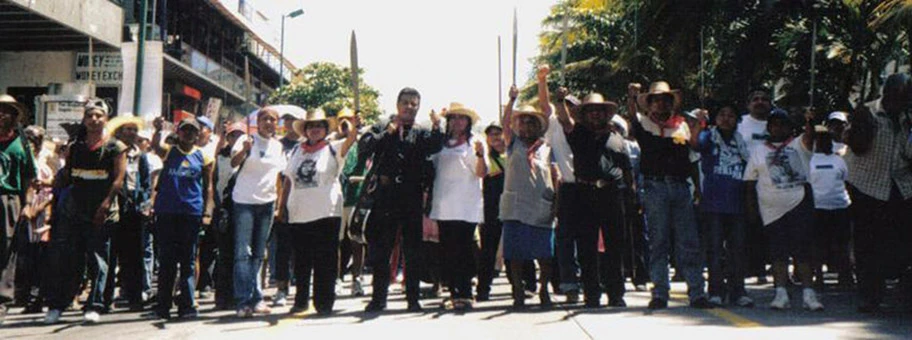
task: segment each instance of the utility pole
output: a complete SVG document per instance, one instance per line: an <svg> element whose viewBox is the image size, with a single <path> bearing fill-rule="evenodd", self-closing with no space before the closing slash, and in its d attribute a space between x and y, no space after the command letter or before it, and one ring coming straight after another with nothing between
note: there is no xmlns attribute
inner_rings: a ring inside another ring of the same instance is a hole
<svg viewBox="0 0 912 340"><path fill-rule="evenodd" d="M140 10L141 16L138 35L136 66L134 88L133 116L140 116L143 73L144 63L144 57L146 34L146 28L148 17L148 0L141 0L141 6Z"/></svg>

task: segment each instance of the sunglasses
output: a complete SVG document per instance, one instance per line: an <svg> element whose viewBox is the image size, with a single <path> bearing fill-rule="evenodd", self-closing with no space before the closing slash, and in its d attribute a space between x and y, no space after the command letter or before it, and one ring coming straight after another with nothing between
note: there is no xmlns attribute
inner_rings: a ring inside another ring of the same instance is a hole
<svg viewBox="0 0 912 340"><path fill-rule="evenodd" d="M90 99L86 102L84 108L85 111L89 111L95 109L99 110L106 114L109 112L109 108L106 102L102 99L98 98Z"/></svg>

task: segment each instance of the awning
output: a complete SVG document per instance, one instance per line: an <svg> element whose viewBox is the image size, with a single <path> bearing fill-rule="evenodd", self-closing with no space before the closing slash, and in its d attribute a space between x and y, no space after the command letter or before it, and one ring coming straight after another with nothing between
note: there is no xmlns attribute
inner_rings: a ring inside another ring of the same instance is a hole
<svg viewBox="0 0 912 340"><path fill-rule="evenodd" d="M123 14L122 8L106 0L76 1L42 1L38 2L23 0L0 0L0 51L52 51L88 49L89 39L93 37L93 47L98 50L117 50L121 39Z"/></svg>

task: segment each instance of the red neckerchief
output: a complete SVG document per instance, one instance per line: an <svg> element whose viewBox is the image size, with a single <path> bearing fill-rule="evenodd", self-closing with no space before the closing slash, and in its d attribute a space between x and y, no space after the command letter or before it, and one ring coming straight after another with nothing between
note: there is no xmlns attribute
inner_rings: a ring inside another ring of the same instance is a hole
<svg viewBox="0 0 912 340"><path fill-rule="evenodd" d="M789 145L794 138L795 137L791 137L786 140L779 146L778 147L774 145L769 141L767 140L765 143L765 145L776 153L778 153L788 145Z"/></svg>
<svg viewBox="0 0 912 340"><path fill-rule="evenodd" d="M535 155L538 149L543 145L543 140L539 138L536 142L529 146L528 150L527 151L527 159L529 163L530 169L533 173L534 175L534 163Z"/></svg>
<svg viewBox="0 0 912 340"><path fill-rule="evenodd" d="M328 144L324 138L323 140L311 145L306 142L301 143L301 148L303 152L308 153L314 153L318 151L324 147Z"/></svg>
<svg viewBox="0 0 912 340"><path fill-rule="evenodd" d="M660 137L665 138L665 129L669 129L673 130L678 128L678 126L685 120L682 116L672 113L669 118L665 121L660 121L655 118L651 114L647 115L650 120L654 123L659 126L660 133Z"/></svg>
<svg viewBox="0 0 912 340"><path fill-rule="evenodd" d="M14 129L10 129L9 133L3 136L0 136L0 143L5 142L6 142L13 139L16 135L16 131Z"/></svg>
<svg viewBox="0 0 912 340"><path fill-rule="evenodd" d="M103 137L99 139L99 141L92 145L89 145L88 148L90 151L94 151L101 147L107 140L108 139Z"/></svg>

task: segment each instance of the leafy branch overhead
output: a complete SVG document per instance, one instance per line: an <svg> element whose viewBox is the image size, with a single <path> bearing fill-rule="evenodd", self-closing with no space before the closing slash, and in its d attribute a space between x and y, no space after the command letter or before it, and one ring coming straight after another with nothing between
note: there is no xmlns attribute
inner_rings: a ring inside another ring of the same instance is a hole
<svg viewBox="0 0 912 340"><path fill-rule="evenodd" d="M550 63L553 71L549 83L552 88L563 85L580 95L595 90L617 100L623 96L628 82L647 83L663 79L684 91L686 106L691 107L727 102L742 104L749 89L760 86L774 89L778 106L799 107L809 105L812 27L817 23L816 74L813 104L822 111L848 109L859 102L876 99L889 62L905 65L909 63L910 32L912 28L912 0L870 1L866 0L740 1L713 0L671 1L645 0L562 0L552 7L551 12L543 21L543 31L539 37L540 53L535 59L535 63ZM567 66L560 68L562 40L564 36L563 22L567 17ZM524 87L523 98L534 98L535 90L531 82ZM565 84L557 84L560 72L564 72Z"/></svg>
<svg viewBox="0 0 912 340"><path fill-rule="evenodd" d="M334 116L343 108L353 108L353 92L351 86L351 76L350 69L333 63L325 62L317 62L308 65L297 72L291 84L284 86L273 93L269 99L269 104L291 104L300 106L308 110L322 107L328 116ZM375 121L382 113L379 107L379 92L363 81L364 68L360 68L359 73L359 87L361 106L361 117L367 124Z"/></svg>

